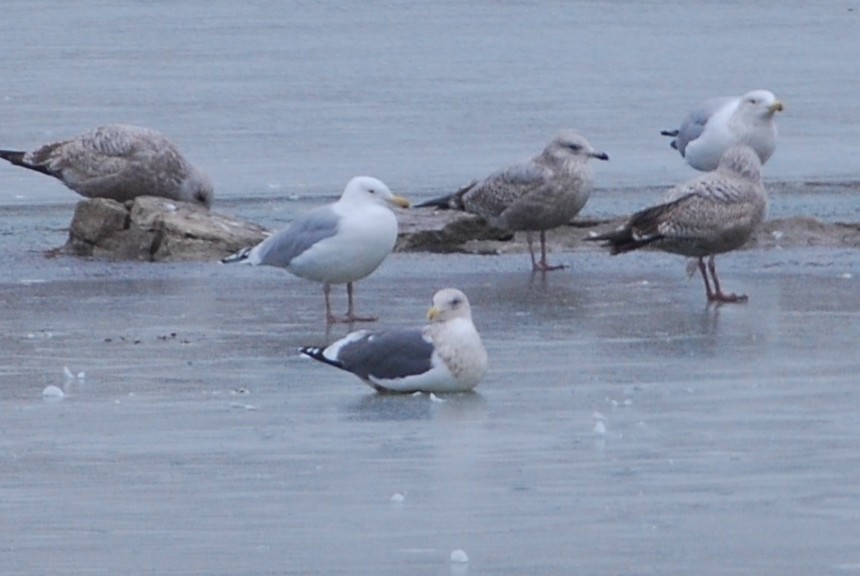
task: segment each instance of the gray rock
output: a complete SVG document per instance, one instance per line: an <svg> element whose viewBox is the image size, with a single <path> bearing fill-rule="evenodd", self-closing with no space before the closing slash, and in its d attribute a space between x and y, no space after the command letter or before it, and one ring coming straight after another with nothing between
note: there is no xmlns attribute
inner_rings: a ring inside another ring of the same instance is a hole
<svg viewBox="0 0 860 576"><path fill-rule="evenodd" d="M101 197L78 202L69 231L69 239L59 252L80 256L120 260L162 261L166 262L218 260L247 246L259 243L266 235L265 229L257 225L208 210L201 206L156 197L145 196L123 203Z"/></svg>
<svg viewBox="0 0 860 576"><path fill-rule="evenodd" d="M434 252L439 253L474 252L466 247L468 243L475 241L491 241L508 242L514 239L511 232L489 226L482 218L467 213L449 210L414 209L398 212L399 234L396 250L403 252Z"/></svg>

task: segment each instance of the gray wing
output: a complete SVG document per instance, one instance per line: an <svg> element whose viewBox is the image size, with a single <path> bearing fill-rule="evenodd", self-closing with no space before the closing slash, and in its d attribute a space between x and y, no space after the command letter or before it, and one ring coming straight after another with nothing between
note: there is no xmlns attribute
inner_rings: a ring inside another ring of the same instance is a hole
<svg viewBox="0 0 860 576"><path fill-rule="evenodd" d="M423 338L421 329L402 329L372 333L365 333L360 337L342 345L337 354L337 360L342 368L366 380L372 377L379 380L397 379L426 372L432 368L431 359L435 347Z"/></svg>
<svg viewBox="0 0 860 576"><path fill-rule="evenodd" d="M633 216L629 225L638 241L659 241L664 247L692 255L726 251L742 245L763 216L763 206L745 189L749 187L739 182L702 180L686 187L677 194L675 199L669 202L641 212Z"/></svg>
<svg viewBox="0 0 860 576"><path fill-rule="evenodd" d="M185 159L166 137L157 132L142 127L119 125L108 125L93 130L73 139L49 144L27 153L24 160L59 179L70 188L85 196L114 198L122 201L144 194L148 194L175 197L174 191L188 175Z"/></svg>
<svg viewBox="0 0 860 576"><path fill-rule="evenodd" d="M547 184L553 178L553 171L546 167L533 161L515 165L495 172L469 190L463 197L463 204L467 211L483 217L494 217L499 215L516 201Z"/></svg>
<svg viewBox="0 0 860 576"><path fill-rule="evenodd" d="M250 252L249 259L252 264L286 267L292 260L322 240L333 236L339 231L340 217L332 210L331 206L323 206L307 213L297 219L287 228L272 235L258 245Z"/></svg>
<svg viewBox="0 0 860 576"><path fill-rule="evenodd" d="M732 97L720 97L709 99L703 102L690 112L683 121L673 142L673 146L678 149L683 157L685 154L686 146L701 135L704 130L709 119L719 110L737 99Z"/></svg>

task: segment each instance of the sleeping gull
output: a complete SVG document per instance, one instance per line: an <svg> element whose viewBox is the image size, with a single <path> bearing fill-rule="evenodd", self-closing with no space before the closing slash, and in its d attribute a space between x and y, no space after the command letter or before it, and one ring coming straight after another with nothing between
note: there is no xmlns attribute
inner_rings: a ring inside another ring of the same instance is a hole
<svg viewBox="0 0 860 576"><path fill-rule="evenodd" d="M91 198L104 197L122 202L144 195L156 196L198 204L210 208L213 198L213 187L209 178L189 162L165 136L151 129L127 125L114 124L100 127L68 140L47 144L29 152L0 150L0 157L14 164L55 177L68 187L83 196Z"/></svg>
<svg viewBox="0 0 860 576"><path fill-rule="evenodd" d="M564 130L553 139L539 155L524 163L516 164L496 172L481 181L474 181L453 194L419 204L415 207L430 206L456 209L481 216L494 226L512 231L526 231L533 270L543 271L563 268L563 265L551 266L547 263L545 231L567 224L586 204L592 189L592 176L586 162L590 157L608 161L607 154L595 150L584 137L572 130ZM532 231L539 231L541 258L537 262L533 248Z"/></svg>
<svg viewBox="0 0 860 576"><path fill-rule="evenodd" d="M665 251L698 259L698 267L704 281L708 302L742 302L748 300L745 295L723 294L716 274L715 255L735 250L745 244L765 216L767 204L767 196L761 180L761 164L755 151L746 145L730 147L724 154L716 170L682 183L666 192L663 203L633 214L620 229L586 239L605 241L613 255L649 246ZM713 281L713 291L708 276L708 270ZM703 259L709 257L707 268Z"/></svg>
<svg viewBox="0 0 860 576"><path fill-rule="evenodd" d="M353 300L353 283L367 276L374 271L394 248L398 232L398 221L390 206L409 207L407 199L394 195L384 183L373 177L355 177L349 181L338 201L312 210L299 217L287 228L270 236L255 246L247 248L224 259L225 263L244 261L249 264L282 267L299 277L323 283L327 322L332 323L338 321L332 312L330 302L330 284L347 284L348 310L344 321L375 321L374 317L360 317L355 314Z"/></svg>
<svg viewBox="0 0 860 576"><path fill-rule="evenodd" d="M765 90L755 90L738 97L720 97L706 100L689 113L678 130L662 131L662 135L673 137L671 146L679 151L689 165L698 170L709 171L716 169L724 150L735 144L746 144L755 150L762 164L766 163L775 150L777 131L774 121L775 113L783 110L783 105L772 92Z"/></svg>
<svg viewBox="0 0 860 576"><path fill-rule="evenodd" d="M426 314L431 323L421 328L381 331L376 333L364 330L353 332L324 348L303 347L298 350L309 357L352 373L379 392L409 393L413 392L440 393L469 391L479 383L487 368L487 355L478 332L473 323L468 299L459 289L447 288L434 293L432 306Z"/></svg>

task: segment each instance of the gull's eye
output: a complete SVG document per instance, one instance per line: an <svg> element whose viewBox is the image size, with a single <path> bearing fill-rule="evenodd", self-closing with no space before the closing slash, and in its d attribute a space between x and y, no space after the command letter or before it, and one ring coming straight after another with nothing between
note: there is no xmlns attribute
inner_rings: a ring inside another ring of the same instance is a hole
<svg viewBox="0 0 860 576"><path fill-rule="evenodd" d="M452 307L456 307L462 304L462 300L459 298L455 298L451 300L450 303Z"/></svg>

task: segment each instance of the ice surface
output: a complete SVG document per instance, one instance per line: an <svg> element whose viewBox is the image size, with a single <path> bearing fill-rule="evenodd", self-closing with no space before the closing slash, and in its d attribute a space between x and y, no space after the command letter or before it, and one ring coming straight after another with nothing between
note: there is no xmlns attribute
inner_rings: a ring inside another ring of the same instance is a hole
<svg viewBox="0 0 860 576"><path fill-rule="evenodd" d="M469 560L468 556L464 550L460 549L456 549L451 552L450 557L451 562L456 563L467 563Z"/></svg>

